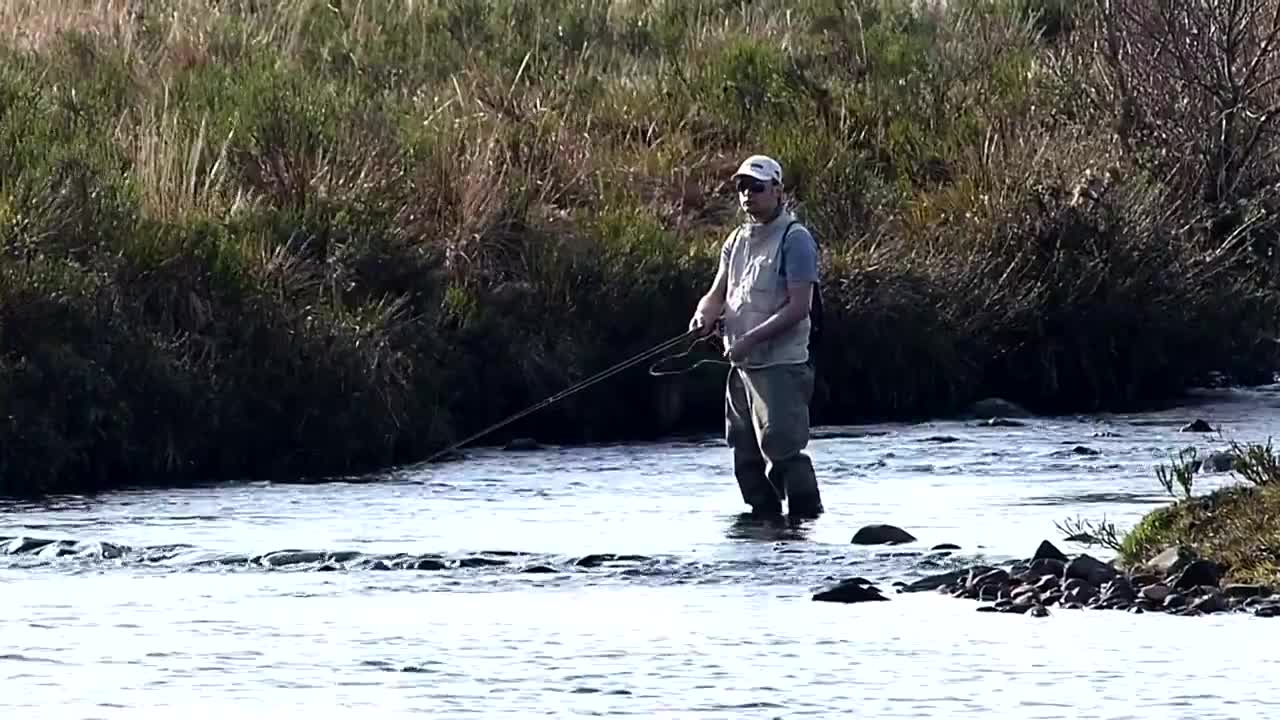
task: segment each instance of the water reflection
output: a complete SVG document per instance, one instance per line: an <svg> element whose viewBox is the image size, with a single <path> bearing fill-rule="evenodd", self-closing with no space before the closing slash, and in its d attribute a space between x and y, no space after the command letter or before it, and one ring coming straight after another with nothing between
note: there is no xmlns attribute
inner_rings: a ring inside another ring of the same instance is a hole
<svg viewBox="0 0 1280 720"><path fill-rule="evenodd" d="M804 542L810 539L810 532L815 519L807 518L798 518L783 514L756 514L749 511L732 516L724 536L731 540L747 540L759 542Z"/></svg>

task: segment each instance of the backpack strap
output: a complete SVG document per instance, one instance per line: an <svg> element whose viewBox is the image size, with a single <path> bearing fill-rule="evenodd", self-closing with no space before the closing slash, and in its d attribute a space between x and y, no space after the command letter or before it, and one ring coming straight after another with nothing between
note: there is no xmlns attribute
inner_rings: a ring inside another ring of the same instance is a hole
<svg viewBox="0 0 1280 720"><path fill-rule="evenodd" d="M792 229L796 225L801 224L800 220L791 220L784 230L781 241L779 245L779 253L778 271L781 276L785 271L785 256L787 240ZM816 246L816 238L815 243Z"/></svg>
<svg viewBox="0 0 1280 720"><path fill-rule="evenodd" d="M814 282L813 295L810 311L810 346L811 352L817 345L822 335L823 329L823 306L821 294L821 286L820 282ZM785 257L786 241L793 226L801 222L793 219L784 230L782 239L780 243L778 269L779 276L783 275L785 268Z"/></svg>

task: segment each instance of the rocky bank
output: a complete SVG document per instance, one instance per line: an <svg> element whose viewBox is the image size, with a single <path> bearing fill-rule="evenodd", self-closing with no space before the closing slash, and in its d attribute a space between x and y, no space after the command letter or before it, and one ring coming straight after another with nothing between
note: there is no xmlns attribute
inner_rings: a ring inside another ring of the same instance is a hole
<svg viewBox="0 0 1280 720"><path fill-rule="evenodd" d="M1171 547L1140 567L1122 568L1084 553L1069 557L1047 540L1042 542L1031 557L997 564L978 564L912 581L894 583L898 593L939 592L955 598L978 601L978 612L1027 614L1038 617L1049 616L1051 608L1063 610L1119 610L1137 614L1152 612L1181 616L1198 616L1223 613L1247 613L1260 617L1280 617L1280 597L1270 586L1222 582L1224 568L1213 560L1201 558L1185 547ZM845 579L815 594L813 600L848 603L890 599L863 577Z"/></svg>

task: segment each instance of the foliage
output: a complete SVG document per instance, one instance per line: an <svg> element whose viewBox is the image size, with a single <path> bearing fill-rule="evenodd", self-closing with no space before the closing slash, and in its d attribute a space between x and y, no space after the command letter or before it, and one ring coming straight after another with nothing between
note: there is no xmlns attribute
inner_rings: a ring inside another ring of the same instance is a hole
<svg viewBox="0 0 1280 720"><path fill-rule="evenodd" d="M45 492L217 478L298 477L358 472L416 459L682 331L738 212L726 176L746 153L765 150L783 161L794 206L822 244L828 338L819 355L818 423L945 413L983 396L1002 395L1045 411L1127 410L1162 400L1215 370L1244 382L1269 377L1275 363L1272 197L1265 188L1275 148L1270 126L1241 114L1238 127L1267 130L1227 163L1235 205L1188 189L1194 176L1165 172L1183 148L1218 149L1203 112L1167 113L1169 88L1110 61L1104 37L1146 48L1154 26L1121 22L1095 3L1041 0L735 2L731 0L442 0L436 3L176 0L101 2L0 1L0 491ZM560 441L652 437L659 432L719 426L721 377L701 371L680 380L687 411L673 426L651 378L637 370L506 429ZM1113 132L1135 102L1160 131ZM1271 59L1272 48L1248 33L1242 57Z"/></svg>

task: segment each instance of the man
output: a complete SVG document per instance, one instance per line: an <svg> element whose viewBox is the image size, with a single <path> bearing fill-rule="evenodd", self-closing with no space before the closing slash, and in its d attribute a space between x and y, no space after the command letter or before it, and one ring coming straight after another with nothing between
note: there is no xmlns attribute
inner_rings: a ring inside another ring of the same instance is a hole
<svg viewBox="0 0 1280 720"><path fill-rule="evenodd" d="M698 304L689 326L709 334L722 314L725 355L731 365L726 384L726 441L733 451L734 470L744 501L759 515L781 514L784 499L792 517L816 517L824 511L811 459L803 452L809 440L809 404L813 395L814 372L809 353L810 311L818 275L817 246L811 234L783 205L783 169L773 158L754 154L743 162L733 177L747 221L732 232L723 244L718 271L710 288Z"/></svg>

